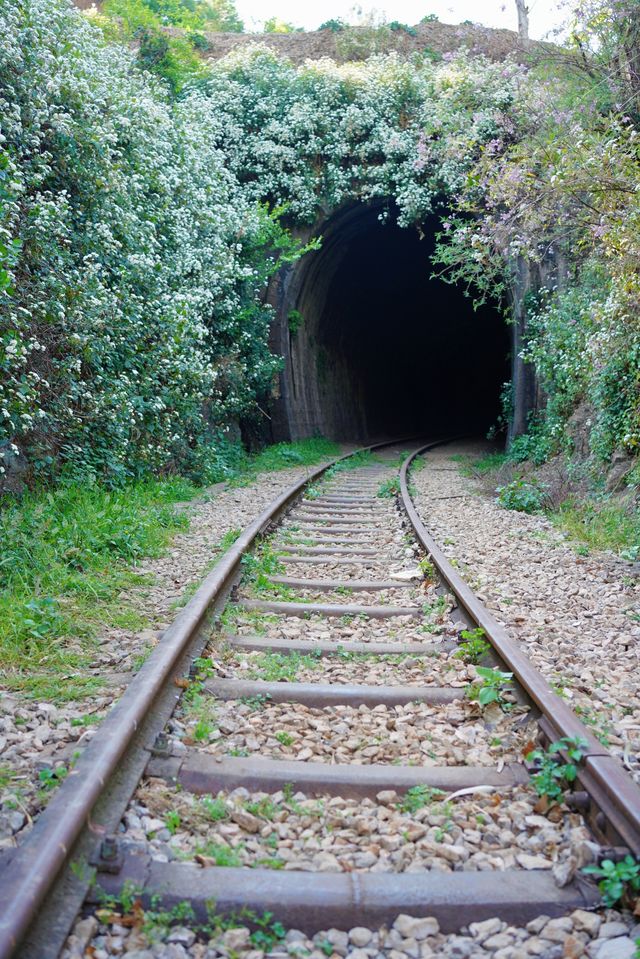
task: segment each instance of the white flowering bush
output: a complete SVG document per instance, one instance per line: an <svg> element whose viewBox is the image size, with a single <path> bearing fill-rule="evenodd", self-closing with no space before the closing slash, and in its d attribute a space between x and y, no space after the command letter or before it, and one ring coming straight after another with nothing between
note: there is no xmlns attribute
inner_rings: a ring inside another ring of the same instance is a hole
<svg viewBox="0 0 640 959"><path fill-rule="evenodd" d="M397 203L402 224L417 223L464 180L480 144L500 131L517 89L518 69L460 55L436 66L428 60L405 63L393 55L342 66L324 60L297 68L259 47L237 51L211 69L209 76L175 99L162 81L140 70L129 50L110 42L64 0L7 0L0 13L0 119L5 155L1 224L7 272L14 280L2 292L3 381L0 385L0 449L6 461L19 452L36 473L63 467L78 475L87 471L114 481L162 469L202 470L205 439L233 417L248 415L269 387L279 362L266 349L270 315L259 297L279 258L297 255L271 210L282 206L291 222L313 221L320 212L350 199L384 197Z"/></svg>
<svg viewBox="0 0 640 959"><path fill-rule="evenodd" d="M310 61L298 68L264 47L239 48L215 66L206 85L215 122L220 124L221 141L233 172L255 197L287 206L288 213L298 221L313 222L320 211L335 208L347 200L384 198L399 205L401 225L417 224L431 212L437 199L448 201L461 186L483 144L501 134L515 100L523 73L518 65L493 62L461 52L435 64L426 57L407 62L394 54L373 57L365 62L338 65L330 60Z"/></svg>
<svg viewBox="0 0 640 959"><path fill-rule="evenodd" d="M583 81L576 91L509 60L497 63L461 50L436 62L425 54L404 62L395 53L341 65L322 59L297 67L262 46L240 47L218 63L186 73L170 85L140 68L144 59L115 42L100 16L90 23L65 0L4 0L0 19L0 470L19 457L37 475L62 468L76 475L92 474L113 482L166 469L203 475L220 452L211 441L234 419L252 416L269 393L279 361L268 353L270 310L261 303L266 282L282 262L300 254L279 221L309 225L347 201L383 199L403 226L418 225L435 210L443 219L437 254L444 276L505 305L513 266L519 257L540 263L556 252L574 262L572 283L533 304L527 357L535 364L548 400L544 450L553 451L575 404L587 395L596 409L594 445L604 459L617 444L632 450L640 446L637 406L638 203L637 125L627 117L599 120L595 111L577 109L591 93Z"/></svg>
<svg viewBox="0 0 640 959"><path fill-rule="evenodd" d="M62 466L75 473L91 472L113 481L170 467L188 470L202 460L200 445L213 431L254 408L257 396L269 388L277 363L267 349L269 314L258 298L266 278L277 265L277 251L289 242L275 219L237 184L217 146L220 130L197 91L172 103L163 84L135 68L129 51L103 40L101 33L66 3L53 0L7 1L0 9L0 121L2 154L0 169L0 311L0 451L5 462L18 451L36 473Z"/></svg>

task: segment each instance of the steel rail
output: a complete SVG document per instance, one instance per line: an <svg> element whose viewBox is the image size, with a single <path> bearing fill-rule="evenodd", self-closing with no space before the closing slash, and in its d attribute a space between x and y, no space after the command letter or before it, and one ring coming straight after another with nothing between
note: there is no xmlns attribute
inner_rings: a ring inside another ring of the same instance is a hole
<svg viewBox="0 0 640 959"><path fill-rule="evenodd" d="M159 643L99 727L98 731L38 819L28 837L9 854L0 874L0 959L9 959L21 945L65 867L68 873L73 862L71 858L82 834L97 844L106 831L93 812L111 780L117 777L119 769L136 737L145 731L145 722L156 701L184 667L184 656L207 625L210 614L220 600L225 599L239 574L241 559L261 535L310 484L331 468L357 454L416 441L416 436L375 444L355 450L309 472L306 477L283 492L245 529L204 580L192 598L164 633ZM87 890L92 876L67 876L67 884ZM27 959L40 959L39 954L28 946L19 953Z"/></svg>
<svg viewBox="0 0 640 959"><path fill-rule="evenodd" d="M589 794L591 808L583 813L597 832L613 845L625 845L635 856L640 856L640 788L606 747L602 745L563 700L558 696L504 628L478 598L447 558L423 523L414 505L408 486L408 472L415 459L442 443L429 443L407 457L400 470L400 499L417 537L461 606L475 623L484 630L486 638L544 717L541 725L545 734L550 727L557 737L578 737L586 741L585 759L578 776L582 788Z"/></svg>

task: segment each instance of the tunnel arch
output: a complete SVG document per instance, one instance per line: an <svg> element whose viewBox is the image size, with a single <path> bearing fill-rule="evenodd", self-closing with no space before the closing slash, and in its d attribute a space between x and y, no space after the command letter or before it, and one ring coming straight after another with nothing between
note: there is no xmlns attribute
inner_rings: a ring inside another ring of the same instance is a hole
<svg viewBox="0 0 640 959"><path fill-rule="evenodd" d="M373 203L354 202L329 215L317 230L323 245L281 273L269 293L277 315L272 337L272 349L284 357L279 396L272 414L275 439L297 439L320 434L336 440L365 441L415 433L438 434L485 431L498 418L501 387L509 378L510 331L498 309L486 306L474 311L472 301L457 287L431 277L431 261L439 219L434 216L419 230L397 226L394 205L381 201Z"/></svg>

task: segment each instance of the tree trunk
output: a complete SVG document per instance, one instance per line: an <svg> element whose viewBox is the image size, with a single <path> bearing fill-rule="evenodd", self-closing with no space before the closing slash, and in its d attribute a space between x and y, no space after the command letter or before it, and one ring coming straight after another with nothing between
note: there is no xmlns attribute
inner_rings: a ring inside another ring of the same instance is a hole
<svg viewBox="0 0 640 959"><path fill-rule="evenodd" d="M529 40L529 9L526 4L525 0L515 0L516 4L518 19L518 33L521 40L525 42Z"/></svg>

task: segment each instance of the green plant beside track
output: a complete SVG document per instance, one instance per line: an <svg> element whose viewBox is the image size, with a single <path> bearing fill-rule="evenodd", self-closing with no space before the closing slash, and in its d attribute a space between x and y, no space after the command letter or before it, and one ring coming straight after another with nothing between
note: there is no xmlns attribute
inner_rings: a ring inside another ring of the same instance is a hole
<svg viewBox="0 0 640 959"><path fill-rule="evenodd" d="M594 492L586 498L569 497L558 505L550 506L543 487L536 482L517 477L496 489L498 504L504 508L523 512L544 514L553 524L568 535L569 539L577 545L578 553L593 550L609 550L630 561L640 559L640 511L632 498ZM492 453L478 458L464 454L455 455L450 458L458 463L461 473L470 478L490 478L505 466L522 462L521 444L511 453ZM635 471L626 479L626 492L633 492L640 484Z"/></svg>
<svg viewBox="0 0 640 959"><path fill-rule="evenodd" d="M112 628L136 632L150 625L143 609L144 590L153 580L135 567L143 559L161 556L177 533L189 529L189 511L175 509L176 503L188 501L205 491L188 480L174 477L151 481L135 481L113 490L94 484L62 483L55 488L29 492L17 499L6 496L0 505L0 681L6 687L49 702L79 699L96 692L102 686L101 679L86 674L86 667L92 660L100 632ZM235 477L252 482L260 473L316 463L340 452L334 444L320 438L273 446L254 456L242 455L228 471ZM230 530L213 550L208 570L237 537L238 530Z"/></svg>

